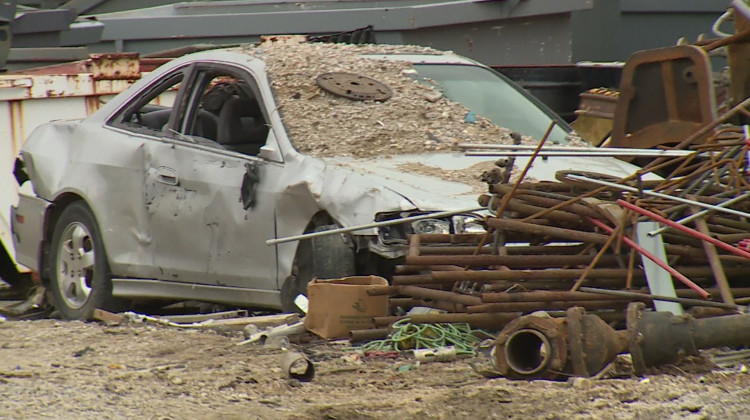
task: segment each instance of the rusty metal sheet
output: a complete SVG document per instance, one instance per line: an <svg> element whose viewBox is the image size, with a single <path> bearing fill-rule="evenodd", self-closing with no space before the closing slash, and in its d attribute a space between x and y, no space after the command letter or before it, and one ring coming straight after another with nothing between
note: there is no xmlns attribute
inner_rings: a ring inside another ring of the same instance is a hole
<svg viewBox="0 0 750 420"><path fill-rule="evenodd" d="M624 66L617 106L615 113L611 141L604 145L611 147L651 148L658 145L676 144L716 118L716 105L712 87L710 67L707 53L699 47L688 45L671 47L637 52L631 56ZM709 132L697 139L696 144L704 141L714 132Z"/></svg>

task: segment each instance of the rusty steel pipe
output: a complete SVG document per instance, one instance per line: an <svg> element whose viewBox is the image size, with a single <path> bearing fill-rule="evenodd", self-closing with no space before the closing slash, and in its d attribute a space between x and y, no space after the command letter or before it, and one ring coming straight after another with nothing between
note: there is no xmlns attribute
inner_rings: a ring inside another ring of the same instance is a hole
<svg viewBox="0 0 750 420"><path fill-rule="evenodd" d="M483 303L499 303L522 302L540 302L563 301L594 301L623 300L622 296L603 296L597 293L562 291L553 291L539 290L541 291L519 292L482 293L481 299ZM634 293L627 298L639 299L638 293Z"/></svg>
<svg viewBox="0 0 750 420"><path fill-rule="evenodd" d="M626 244L637 251L638 253L647 258L679 280L688 287L699 293L702 297L707 299L710 295L702 289L702 288L684 275L673 268L653 254L642 247L626 236L623 236L622 239ZM613 235L614 229L608 226L602 222L596 219L588 219L595 225Z"/></svg>
<svg viewBox="0 0 750 420"><path fill-rule="evenodd" d="M502 280L483 285L483 292L504 292L510 289L514 290L520 287L527 290L552 290L569 291L572 281L550 280L536 280L518 281ZM584 281L584 285L588 285L600 287L616 288L623 287L626 278L617 278L615 279L600 279L594 280L588 279ZM634 283L638 288L646 285L645 279L639 279Z"/></svg>
<svg viewBox="0 0 750 420"><path fill-rule="evenodd" d="M481 241L483 234L420 234L420 242L423 244L446 243L455 245L460 244L477 244Z"/></svg>
<svg viewBox="0 0 750 420"><path fill-rule="evenodd" d="M546 209L545 207L541 207L523 202L514 196L508 200L505 210L519 213L524 216L535 214ZM585 221L581 219L581 216L564 210L553 210L547 214L547 217L555 220L572 224L580 224ZM490 206L491 211L497 210L498 204L489 197L490 196L482 195L479 200L480 205Z"/></svg>
<svg viewBox="0 0 750 420"><path fill-rule="evenodd" d="M683 356L698 355L698 350L718 347L738 347L750 345L750 315L746 314L731 315L697 320L690 316L676 316L668 312L660 312L646 311L644 303L633 303L628 308L627 315L628 349L632 355L634 369L637 375L643 375L647 368L677 361Z"/></svg>
<svg viewBox="0 0 750 420"><path fill-rule="evenodd" d="M350 331L350 341L353 343L369 342L369 341L387 338L390 332L390 328L374 328L376 329L353 330Z"/></svg>
<svg viewBox="0 0 750 420"><path fill-rule="evenodd" d="M429 274L411 275L399 275L393 276L393 285L442 284L449 284L454 282L467 281L478 283L493 283L499 281L551 280L566 280L577 279L584 270L580 269L571 269L549 268L551 269L527 270L514 269L506 270L481 270L446 272L433 272ZM625 279L628 269L614 269L602 268L591 270L588 278L596 280L609 279ZM639 269L635 274L635 278L645 278L645 274ZM705 270L705 275L711 275L710 270Z"/></svg>
<svg viewBox="0 0 750 420"><path fill-rule="evenodd" d="M526 201L535 206L541 206L545 208L549 208L564 202L570 198L566 196L565 200L551 197L543 193L533 190L520 190L516 193L515 197ZM596 217L601 217L600 213L594 209L578 203L570 203L562 207L568 212L583 216ZM507 193L511 190L507 185L501 184L495 184L490 187L494 192L501 195Z"/></svg>
<svg viewBox="0 0 750 420"><path fill-rule="evenodd" d="M525 302L486 303L478 305L470 306L466 308L466 313L481 313L486 312L490 313L499 312L530 312L544 310L564 310L573 307L581 307L589 309L608 309L623 308L632 301L628 299L622 299L620 300L577 301L547 301Z"/></svg>
<svg viewBox="0 0 750 420"><path fill-rule="evenodd" d="M696 319L688 315L676 316L669 312L647 311L642 301L628 304L626 320L628 329L617 331L611 328L599 318L578 307L568 309L565 318L552 319L529 315L518 318L507 325L497 336L495 345L494 362L500 372L509 378L532 379L537 378L554 379L571 375L582 376L593 376L612 361L617 354L629 351L632 357L634 370L637 375L643 375L647 368L675 362L685 356L698 354L698 350L716 347L737 347L750 345L750 315L742 314L700 319Z"/></svg>
<svg viewBox="0 0 750 420"><path fill-rule="evenodd" d="M395 322L406 318L405 314L400 316L379 316L373 317L373 322L376 328L388 326Z"/></svg>
<svg viewBox="0 0 750 420"><path fill-rule="evenodd" d="M451 292L414 286L400 286L398 287L400 294L423 299L430 299L449 302L462 304L463 305L477 305L483 303L480 297Z"/></svg>
<svg viewBox="0 0 750 420"><path fill-rule="evenodd" d="M718 247L735 254L750 259L750 252L745 251L737 247L727 244L695 230L679 224L671 220L665 218L655 213L632 204L622 199L618 199L617 204L628 209L648 217L653 220L669 225L669 226L682 231L700 239L709 242Z"/></svg>
<svg viewBox="0 0 750 420"><path fill-rule="evenodd" d="M506 266L510 268L546 268L575 265L585 265L591 262L594 256L588 255L561 255L554 258L544 255L463 255L459 256L451 255L441 256L433 255L431 256L406 256L405 261L407 265L453 265L471 267ZM613 265L617 263L617 258L613 255L603 257L600 264L605 265Z"/></svg>
<svg viewBox="0 0 750 420"><path fill-rule="evenodd" d="M424 270L437 271L463 271L466 269L460 266L452 265L430 265L426 266L422 265L400 265L396 266L395 273L397 274L418 273Z"/></svg>
<svg viewBox="0 0 750 420"><path fill-rule="evenodd" d="M536 235L549 236L571 240L592 243L602 245L606 243L610 236L595 233L535 224L507 219L489 218L486 223L493 228L504 230L508 230ZM702 251L693 248L670 244L665 244L665 249L668 254L681 255L693 257L705 257Z"/></svg>
<svg viewBox="0 0 750 420"><path fill-rule="evenodd" d="M737 306L735 305L712 301L686 298L636 293L628 291L604 289L600 289L588 287L582 287L581 291L589 292L595 294L607 295L611 297L617 297L635 300L655 300L660 301L675 302L686 305L697 306L716 307L726 309L737 309ZM702 296L699 292L695 292L700 296Z"/></svg>
<svg viewBox="0 0 750 420"><path fill-rule="evenodd" d="M418 255L463 255L486 254L493 254L494 250L492 246L486 245L478 249L478 253L476 246L423 246L418 249Z"/></svg>

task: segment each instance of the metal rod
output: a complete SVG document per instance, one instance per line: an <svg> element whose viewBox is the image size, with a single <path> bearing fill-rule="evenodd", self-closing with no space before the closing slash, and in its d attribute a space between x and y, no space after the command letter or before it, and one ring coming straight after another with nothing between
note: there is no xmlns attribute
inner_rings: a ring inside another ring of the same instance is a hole
<svg viewBox="0 0 750 420"><path fill-rule="evenodd" d="M424 219L445 217L459 214L477 212L485 209L485 207L475 207L461 210L437 212L433 213L403 218L365 224L355 226L345 227L330 230L299 235L282 238L266 240L266 245L276 245L282 243L297 241L323 236L342 233L346 233L371 228L400 224Z"/></svg>
<svg viewBox="0 0 750 420"><path fill-rule="evenodd" d="M715 246L709 242L703 241L702 243L707 256L716 281L716 283L720 290L720 293L724 302L728 304L735 304L734 299L725 273L717 252ZM695 223L697 230L703 234L708 235L711 233L705 219L701 218L696 220ZM695 207L691 207L696 212Z"/></svg>
<svg viewBox="0 0 750 420"><path fill-rule="evenodd" d="M560 291L538 290L540 291L520 292L504 292L482 293L481 298L483 303L529 302L564 301L592 301L615 300L621 300L624 298L617 296L603 296L600 294L576 291Z"/></svg>
<svg viewBox="0 0 750 420"><path fill-rule="evenodd" d="M585 308L598 309L606 309L623 308L630 302L626 299L620 300L610 300L589 301L591 300L581 301L554 301L532 302L516 302L494 303L484 303L479 305L469 306L465 309L467 313L482 313L505 312L530 312L540 310L556 310L565 309L578 306Z"/></svg>
<svg viewBox="0 0 750 420"><path fill-rule="evenodd" d="M493 218L489 218L486 223L495 229L505 229L535 235L551 236L576 241L587 242L601 245L607 242L609 235L603 235L598 233L588 232L534 224L516 220ZM669 254L682 255L700 258L704 257L704 253L694 248L686 247L682 245L665 244L666 249ZM436 262L433 264L440 264L440 262Z"/></svg>
<svg viewBox="0 0 750 420"><path fill-rule="evenodd" d="M750 213L743 212L718 206L699 202L669 195L646 190L639 190L636 188L622 185L606 181L599 180L571 174L565 174L566 178L581 181L589 182L618 189L635 193L642 193L645 195L676 201L687 204L694 205L704 208L735 215L737 216L750 218Z"/></svg>
<svg viewBox="0 0 750 420"><path fill-rule="evenodd" d="M705 209L695 213L694 213L682 219L677 220L674 222L683 225L691 221L704 216L712 211L709 209ZM735 203L744 199L750 197L750 192L746 192L746 193L723 202L717 205L719 207L725 207ZM655 236L669 229L669 226L665 226L658 229L648 232L647 235L651 237Z"/></svg>
<svg viewBox="0 0 750 420"><path fill-rule="evenodd" d="M635 152L628 149L622 149L612 152L600 151L567 151L563 150L557 151L554 150L548 151L543 150L535 155L544 157L593 157L614 156L637 157L681 157L696 152L688 151L666 151L653 150L650 152ZM534 152L526 151L473 151L469 150L464 152L465 156L502 157L506 156L517 157L523 157L532 156Z"/></svg>
<svg viewBox="0 0 750 420"><path fill-rule="evenodd" d="M688 287L697 292L704 298L708 298L709 294L695 283L656 256L639 245L626 236L623 236L622 239L627 245L636 250L641 254L675 277ZM614 234L614 229L600 221L595 219L589 219L592 223L611 234Z"/></svg>
<svg viewBox="0 0 750 420"><path fill-rule="evenodd" d="M688 150L672 150L650 149L628 148L584 147L564 146L543 146L542 153L546 151L572 151L591 152L614 153L626 151L637 153L643 153L647 155L660 155L669 156L667 155L681 156L696 152ZM463 149L498 150L521 150L525 151L534 150L538 146L526 145L481 144L461 143L457 147Z"/></svg>
<svg viewBox="0 0 750 420"><path fill-rule="evenodd" d="M710 242L720 248L740 256L750 259L750 252L748 252L711 237L703 234L695 230L676 223L657 214L650 211L634 205L618 198L617 203L622 206L637 212L658 222L667 224L693 236L699 239Z"/></svg>
<svg viewBox="0 0 750 420"><path fill-rule="evenodd" d="M589 264L594 257L591 255L563 255L552 257L545 255L443 255L411 256L406 255L405 262L408 265L420 265L424 266L445 264L469 267L483 267L505 265L511 268L544 268L559 267L562 265L572 265ZM601 263L604 265L615 265L617 261L614 255L605 257ZM700 253L703 256L702 250Z"/></svg>
<svg viewBox="0 0 750 420"><path fill-rule="evenodd" d="M697 299L674 297L658 295L646 295L638 293L619 290L606 289L602 289L583 286L578 289L582 292L596 293L604 295L619 296L629 298L636 300L642 300L647 296L654 300L673 302L694 306L702 306L713 307L736 310L738 306L717 302Z"/></svg>
<svg viewBox="0 0 750 420"><path fill-rule="evenodd" d="M526 284L536 281L551 281L559 284L561 288L568 288L566 281L578 278L584 270L580 269L549 268L551 269L519 270L475 270L469 271L435 272L429 274L407 275L399 275L393 276L393 284L398 285L441 284L449 284L461 281L471 281L477 283L493 283L506 281L515 283ZM600 268L592 270L586 278L600 284L603 280L613 279L621 284L621 279L625 279L627 275L627 269ZM701 267L679 267L679 271L687 276L698 278L713 276L710 267L699 266ZM740 277L747 273L747 267L729 267L724 270L729 277ZM646 277L642 269L636 268L633 274L634 279L640 280ZM498 290L491 285L487 285L484 290Z"/></svg>
<svg viewBox="0 0 750 420"><path fill-rule="evenodd" d="M439 300L466 305L477 305L483 303L480 297L445 291L414 286L403 286L399 288L400 294L423 299L430 299Z"/></svg>

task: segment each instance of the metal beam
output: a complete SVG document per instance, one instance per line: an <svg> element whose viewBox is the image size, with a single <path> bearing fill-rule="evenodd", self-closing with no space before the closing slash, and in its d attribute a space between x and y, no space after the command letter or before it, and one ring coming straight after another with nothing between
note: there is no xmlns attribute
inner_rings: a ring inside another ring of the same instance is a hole
<svg viewBox="0 0 750 420"><path fill-rule="evenodd" d="M310 8L315 3L298 3L274 2L291 6L282 11L261 11L272 3L244 2L232 5L235 13L216 13L222 9L216 7L206 8L209 4L193 3L152 8L148 10L96 15L96 19L106 24L102 40L170 39L176 37L226 37L257 34L304 34L325 33L373 25L376 31L411 30L434 27L555 14L562 14L592 8L592 0L528 0L521 2L505 1L454 0L453 1L411 2L401 1L389 6L373 6L373 2L334 2L335 8L324 10ZM199 14L189 14L189 7L196 8L201 7L208 12Z"/></svg>

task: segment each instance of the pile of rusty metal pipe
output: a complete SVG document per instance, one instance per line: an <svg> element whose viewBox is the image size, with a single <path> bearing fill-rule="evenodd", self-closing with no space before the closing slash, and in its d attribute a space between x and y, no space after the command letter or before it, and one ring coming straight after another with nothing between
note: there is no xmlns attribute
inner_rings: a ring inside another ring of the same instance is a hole
<svg viewBox="0 0 750 420"><path fill-rule="evenodd" d="M390 286L375 292L391 295L391 305L405 310L415 306L426 306L447 312L445 316L486 314L508 322L508 317L540 310L559 311L578 306L597 313L623 312L629 303L660 301L649 293L644 260L648 258L670 273L675 281L675 299L689 309L710 308L730 313L736 310L734 299L750 297L750 249L744 249L742 239L750 239L750 218L749 184L746 179L747 149L737 138L737 130L719 130L704 144L697 146L687 142L678 146L686 150L709 151L668 159L656 159L641 172L625 179L613 179L586 173L559 173L559 183L543 182L490 185L489 193L479 197L479 203L495 213L484 220L488 233L460 234L411 235L405 263L397 267ZM662 261L638 244L633 228L637 221L659 221L662 227L654 235L661 235L666 258ZM630 292L616 296L579 291L591 287ZM658 171L665 179L645 181L641 179L647 172Z"/></svg>

